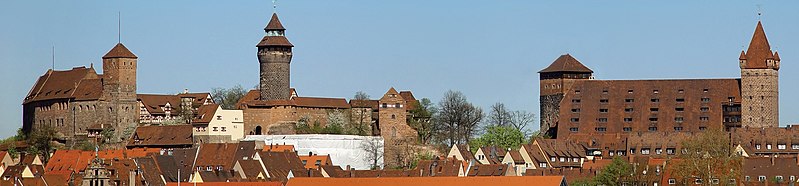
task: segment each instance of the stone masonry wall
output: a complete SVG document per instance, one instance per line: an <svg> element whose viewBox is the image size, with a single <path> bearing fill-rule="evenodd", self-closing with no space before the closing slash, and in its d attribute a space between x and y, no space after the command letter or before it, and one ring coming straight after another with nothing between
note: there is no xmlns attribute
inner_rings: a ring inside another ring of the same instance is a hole
<svg viewBox="0 0 799 186"><path fill-rule="evenodd" d="M741 74L741 91L743 100L741 109L742 117L742 127L779 127L779 104L778 100L779 96L778 87L778 71L773 69L742 69Z"/></svg>

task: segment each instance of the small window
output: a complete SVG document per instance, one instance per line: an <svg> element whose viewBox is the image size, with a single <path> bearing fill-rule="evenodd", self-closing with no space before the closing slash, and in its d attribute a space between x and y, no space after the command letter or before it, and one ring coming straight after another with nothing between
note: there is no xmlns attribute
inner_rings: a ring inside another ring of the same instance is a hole
<svg viewBox="0 0 799 186"><path fill-rule="evenodd" d="M683 127L674 127L674 130L677 131L682 131L683 129Z"/></svg>
<svg viewBox="0 0 799 186"><path fill-rule="evenodd" d="M766 176L761 176L763 175L759 176L758 175L758 180L759 182L763 182L766 181Z"/></svg>
<svg viewBox="0 0 799 186"><path fill-rule="evenodd" d="M684 119L683 117L675 117L675 122L680 123L682 123Z"/></svg>
<svg viewBox="0 0 799 186"><path fill-rule="evenodd" d="M571 109L571 112L575 113L579 113L580 111L580 109L578 108L575 108Z"/></svg>
<svg viewBox="0 0 799 186"><path fill-rule="evenodd" d="M626 122L632 122L633 120L633 118L627 117L628 118L624 118L623 121Z"/></svg>
<svg viewBox="0 0 799 186"><path fill-rule="evenodd" d="M641 150L641 154L645 155L649 155L650 153L650 149L648 148L642 148Z"/></svg>
<svg viewBox="0 0 799 186"><path fill-rule="evenodd" d="M579 122L579 118L571 118L570 121L573 122Z"/></svg>
<svg viewBox="0 0 799 186"><path fill-rule="evenodd" d="M636 151L636 149L634 148L630 148L630 153L628 154L633 155L634 155Z"/></svg>
<svg viewBox="0 0 799 186"><path fill-rule="evenodd" d="M547 164L545 163L539 163L539 167L544 168L548 167L547 166Z"/></svg>
<svg viewBox="0 0 799 186"><path fill-rule="evenodd" d="M599 132L603 132L607 131L607 128L605 127L598 127L594 129Z"/></svg>
<svg viewBox="0 0 799 186"><path fill-rule="evenodd" d="M388 104L386 103L382 103L381 107L383 108L387 108L388 106Z"/></svg>
<svg viewBox="0 0 799 186"><path fill-rule="evenodd" d="M623 131L626 132L631 132L632 131L632 127L623 127Z"/></svg>
<svg viewBox="0 0 799 186"><path fill-rule="evenodd" d="M786 145L784 144L779 144L777 145L779 150L782 150L786 149Z"/></svg>
<svg viewBox="0 0 799 186"><path fill-rule="evenodd" d="M655 150L657 155L663 154L662 153L662 149L660 148L656 148L656 150Z"/></svg>
<svg viewBox="0 0 799 186"><path fill-rule="evenodd" d="M710 102L710 98L701 98L701 100L703 103L707 103Z"/></svg>
<svg viewBox="0 0 799 186"><path fill-rule="evenodd" d="M575 90L575 92L574 90L575 94L579 94L582 92L579 90Z"/></svg>
<svg viewBox="0 0 799 186"><path fill-rule="evenodd" d="M703 89L704 94L705 93L709 92L709 89Z"/></svg>
<svg viewBox="0 0 799 186"><path fill-rule="evenodd" d="M572 103L579 103L582 101L579 99L572 99Z"/></svg>
<svg viewBox="0 0 799 186"><path fill-rule="evenodd" d="M578 132L579 131L578 127L572 127L568 129L572 132Z"/></svg>
<svg viewBox="0 0 799 186"><path fill-rule="evenodd" d="M656 103L660 102L659 101L659 99L658 98L655 98L651 99L651 102Z"/></svg>
<svg viewBox="0 0 799 186"><path fill-rule="evenodd" d="M759 144L757 144L756 143L755 148L759 150L760 148L761 150L761 145Z"/></svg>
<svg viewBox="0 0 799 186"><path fill-rule="evenodd" d="M683 112L684 110L684 108L682 107L679 107L675 108L675 111L679 112Z"/></svg>
<svg viewBox="0 0 799 186"><path fill-rule="evenodd" d="M223 132L226 132L226 127L221 127L221 131Z"/></svg>
<svg viewBox="0 0 799 186"><path fill-rule="evenodd" d="M213 131L218 131L217 128L219 127L213 127Z"/></svg>
<svg viewBox="0 0 799 186"><path fill-rule="evenodd" d="M667 148L666 151L667 154L670 155L674 155L676 151L676 149L674 148Z"/></svg>
<svg viewBox="0 0 799 186"><path fill-rule="evenodd" d="M649 127L648 130L651 131L657 131L657 127Z"/></svg>
<svg viewBox="0 0 799 186"><path fill-rule="evenodd" d="M607 113L608 111L608 109L599 109L599 112L602 113Z"/></svg>
<svg viewBox="0 0 799 186"><path fill-rule="evenodd" d="M700 121L708 121L709 119L709 117L707 116L701 116L700 119Z"/></svg>
<svg viewBox="0 0 799 186"><path fill-rule="evenodd" d="M683 89L679 89L677 92L681 94L685 92L684 91Z"/></svg>
<svg viewBox="0 0 799 186"><path fill-rule="evenodd" d="M658 112L659 110L659 108L654 107L649 109L651 110L649 111L654 112Z"/></svg>
<svg viewBox="0 0 799 186"><path fill-rule="evenodd" d="M793 144L792 143L791 148L795 150L798 149L799 149L799 144Z"/></svg>
<svg viewBox="0 0 799 186"><path fill-rule="evenodd" d="M598 122L602 123L606 123L608 120L608 118L598 118L598 120L597 118Z"/></svg>
<svg viewBox="0 0 799 186"><path fill-rule="evenodd" d="M658 94L659 92L660 91L656 89L654 90L653 91L654 94Z"/></svg>
<svg viewBox="0 0 799 186"><path fill-rule="evenodd" d="M602 94L608 94L608 90L602 90Z"/></svg>
<svg viewBox="0 0 799 186"><path fill-rule="evenodd" d="M676 100L675 101L679 103L681 103L685 101L685 99L683 98L676 98Z"/></svg>
<svg viewBox="0 0 799 186"><path fill-rule="evenodd" d="M630 103L634 102L634 99L630 98L629 98L625 99L626 104L627 103Z"/></svg>
<svg viewBox="0 0 799 186"><path fill-rule="evenodd" d="M770 150L772 149L772 145L771 144L767 144L766 147L769 151Z"/></svg>
<svg viewBox="0 0 799 186"><path fill-rule="evenodd" d="M658 118L656 117L651 117L650 116L649 121L653 122L657 122L658 120Z"/></svg>
<svg viewBox="0 0 799 186"><path fill-rule="evenodd" d="M600 103L607 103L610 101L607 99L600 99Z"/></svg>
<svg viewBox="0 0 799 186"><path fill-rule="evenodd" d="M222 120L222 116L217 116L217 120Z"/></svg>
<svg viewBox="0 0 799 186"><path fill-rule="evenodd" d="M630 94L632 94L634 91L631 89L629 89L628 92Z"/></svg>
<svg viewBox="0 0 799 186"><path fill-rule="evenodd" d="M701 107L700 110L702 112L708 112L709 111L709 107Z"/></svg>
<svg viewBox="0 0 799 186"><path fill-rule="evenodd" d="M701 126L699 128L700 131L703 131L707 129L707 127Z"/></svg>
<svg viewBox="0 0 799 186"><path fill-rule="evenodd" d="M558 159L557 158L553 156L554 157L550 157L550 161L553 162L554 162Z"/></svg>
<svg viewBox="0 0 799 186"><path fill-rule="evenodd" d="M668 184L671 185L675 185L676 183L676 179L672 178L669 178L668 180Z"/></svg>
<svg viewBox="0 0 799 186"><path fill-rule="evenodd" d="M634 111L634 109L632 108L625 108L624 111L628 113L630 113Z"/></svg>

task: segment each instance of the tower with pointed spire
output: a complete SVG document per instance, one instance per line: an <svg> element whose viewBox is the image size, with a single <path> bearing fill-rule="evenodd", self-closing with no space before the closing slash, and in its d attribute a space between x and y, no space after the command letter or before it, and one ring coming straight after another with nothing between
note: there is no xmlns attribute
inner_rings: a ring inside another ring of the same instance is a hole
<svg viewBox="0 0 799 186"><path fill-rule="evenodd" d="M779 96L778 87L778 71L780 67L780 59L777 52L772 52L761 22L759 20L747 51L742 51L739 57L739 63L741 70L741 86L742 106L741 110L742 118L742 126L747 127L779 127L779 109L778 100Z"/></svg>
<svg viewBox="0 0 799 186"><path fill-rule="evenodd" d="M261 41L257 44L258 52L257 54L260 65L260 76L259 87L261 100L284 100L289 99L291 95L290 88L290 63L293 55L292 50L293 46L285 36L285 29L278 18L277 14L273 13L270 21L264 29L266 34Z"/></svg>

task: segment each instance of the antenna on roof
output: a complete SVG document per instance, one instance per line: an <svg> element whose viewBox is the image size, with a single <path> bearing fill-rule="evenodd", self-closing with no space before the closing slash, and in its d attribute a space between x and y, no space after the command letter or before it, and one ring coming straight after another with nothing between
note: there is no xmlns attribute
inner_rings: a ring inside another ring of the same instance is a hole
<svg viewBox="0 0 799 186"><path fill-rule="evenodd" d="M118 11L118 43L121 43L121 12Z"/></svg>
<svg viewBox="0 0 799 186"><path fill-rule="evenodd" d="M272 0L273 8L273 13L276 13L277 3L276 4L277 0Z"/></svg>
<svg viewBox="0 0 799 186"><path fill-rule="evenodd" d="M53 43L51 50L51 54L52 60L51 58L52 62L51 60L52 64L51 69L54 70L56 69L54 69L55 63L55 54L54 45Z"/></svg>

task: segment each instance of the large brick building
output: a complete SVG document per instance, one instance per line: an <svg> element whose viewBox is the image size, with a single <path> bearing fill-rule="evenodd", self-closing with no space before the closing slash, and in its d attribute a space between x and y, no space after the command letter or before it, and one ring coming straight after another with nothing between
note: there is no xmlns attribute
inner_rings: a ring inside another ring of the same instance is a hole
<svg viewBox="0 0 799 186"><path fill-rule="evenodd" d="M121 139L126 137L120 135L123 130L133 130L138 122L139 117L136 90L136 77L137 57L122 44L118 43L106 54L102 57L103 65L103 74L97 74L92 64L89 68L83 67L77 67L70 70L60 71L50 69L38 79L23 101L23 130L27 133L45 126L55 129L58 138L64 140L87 137L89 128L110 128L115 129L115 135Z"/></svg>
<svg viewBox="0 0 799 186"><path fill-rule="evenodd" d="M379 100L352 100L348 102L343 98L303 97L298 95L294 88L290 88L290 65L293 54L292 50L293 46L285 36L285 29L278 18L277 14L273 14L265 29L266 34L257 45L260 68L260 84L256 90L251 90L239 101L238 107L243 110L245 135L288 134L296 134L295 127L298 122L302 121L308 124L318 123L322 128L333 120L345 120L349 123L356 123L361 124L370 129L367 134L384 136L386 145L385 162L389 165L394 165L393 160L398 158L387 158L399 156L399 148L409 144L415 144L417 133L407 122L409 118L413 119L409 111L415 107L418 102L410 91L398 91L391 87Z"/></svg>
<svg viewBox="0 0 799 186"><path fill-rule="evenodd" d="M778 127L778 83L779 55L771 50L762 26L759 21L747 51L742 51L740 57L741 78L715 79L674 79L652 80L597 80L593 78L593 71L568 54L561 56L546 68L540 71L540 96L541 128L546 134L559 139L571 139L592 146L605 146L617 143L623 143L631 134L654 133L691 133L711 129L727 129L741 127Z"/></svg>

